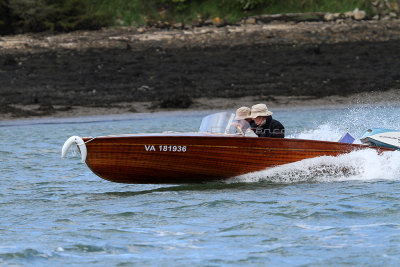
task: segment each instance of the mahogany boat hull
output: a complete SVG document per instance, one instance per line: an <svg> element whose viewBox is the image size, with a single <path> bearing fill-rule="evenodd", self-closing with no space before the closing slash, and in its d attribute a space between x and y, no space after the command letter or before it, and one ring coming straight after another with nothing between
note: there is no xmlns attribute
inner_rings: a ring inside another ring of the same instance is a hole
<svg viewBox="0 0 400 267"><path fill-rule="evenodd" d="M192 135L193 136L179 135L146 135L117 136L89 138L83 138L86 144L87 153L86 164L97 176L109 181L123 183L162 184L198 183L219 180L224 180L232 177L310 158L322 156L335 156L356 150L368 148L368 146L331 142L294 139L256 138L249 137ZM380 148L373 148L379 151L388 150Z"/></svg>

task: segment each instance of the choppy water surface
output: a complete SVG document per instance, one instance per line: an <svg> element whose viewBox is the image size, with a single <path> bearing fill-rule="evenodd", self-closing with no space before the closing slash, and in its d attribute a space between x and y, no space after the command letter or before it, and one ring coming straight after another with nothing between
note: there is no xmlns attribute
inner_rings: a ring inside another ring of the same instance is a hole
<svg viewBox="0 0 400 267"><path fill-rule="evenodd" d="M112 265L119 266L144 265L213 266L230 265L311 266L348 265L367 266L400 265L400 151L378 155L373 151L360 151L338 157L321 157L234 178L226 182L195 185L129 185L107 182L94 175L75 155L61 161L59 152L65 140L71 135L92 136L127 133L174 131L196 131L203 116L212 112L171 113L72 119L0 122L0 180L0 265ZM354 136L359 136L369 127L383 127L400 129L400 107L377 107L370 108L315 110L276 110L274 116L284 124L290 137L326 140L336 140L348 129Z"/></svg>

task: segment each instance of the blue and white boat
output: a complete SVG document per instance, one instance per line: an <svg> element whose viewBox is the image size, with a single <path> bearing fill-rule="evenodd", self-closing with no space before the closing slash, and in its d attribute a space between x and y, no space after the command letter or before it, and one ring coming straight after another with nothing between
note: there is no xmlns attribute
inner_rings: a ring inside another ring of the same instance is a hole
<svg viewBox="0 0 400 267"><path fill-rule="evenodd" d="M399 130L395 130L378 128L374 128L367 130L364 134L360 139L362 143L369 145L377 146L380 147L391 148L400 150L400 132Z"/></svg>

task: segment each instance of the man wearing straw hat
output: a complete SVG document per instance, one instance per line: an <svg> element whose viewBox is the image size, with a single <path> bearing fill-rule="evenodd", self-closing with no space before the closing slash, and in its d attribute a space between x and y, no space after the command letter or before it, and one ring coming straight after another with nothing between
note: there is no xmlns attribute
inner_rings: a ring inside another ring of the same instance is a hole
<svg viewBox="0 0 400 267"><path fill-rule="evenodd" d="M284 138L284 127L279 121L272 119L272 112L268 110L267 106L264 104L257 104L252 106L251 111L251 117L253 120L251 124L253 130L258 137Z"/></svg>

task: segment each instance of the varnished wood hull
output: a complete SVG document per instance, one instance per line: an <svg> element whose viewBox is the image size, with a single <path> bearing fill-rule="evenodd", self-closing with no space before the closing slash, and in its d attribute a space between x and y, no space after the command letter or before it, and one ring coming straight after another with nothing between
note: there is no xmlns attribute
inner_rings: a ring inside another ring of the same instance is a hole
<svg viewBox="0 0 400 267"><path fill-rule="evenodd" d="M239 175L265 169L269 167L296 162L304 159L322 156L335 156L367 147L360 145L354 145L331 142L290 139L256 138L216 136L151 136L144 136L98 137L89 142L90 138L82 138L86 142L87 152L86 164L93 172L102 178L113 182L128 183L159 183L163 184L172 183L196 183L227 179Z"/></svg>

